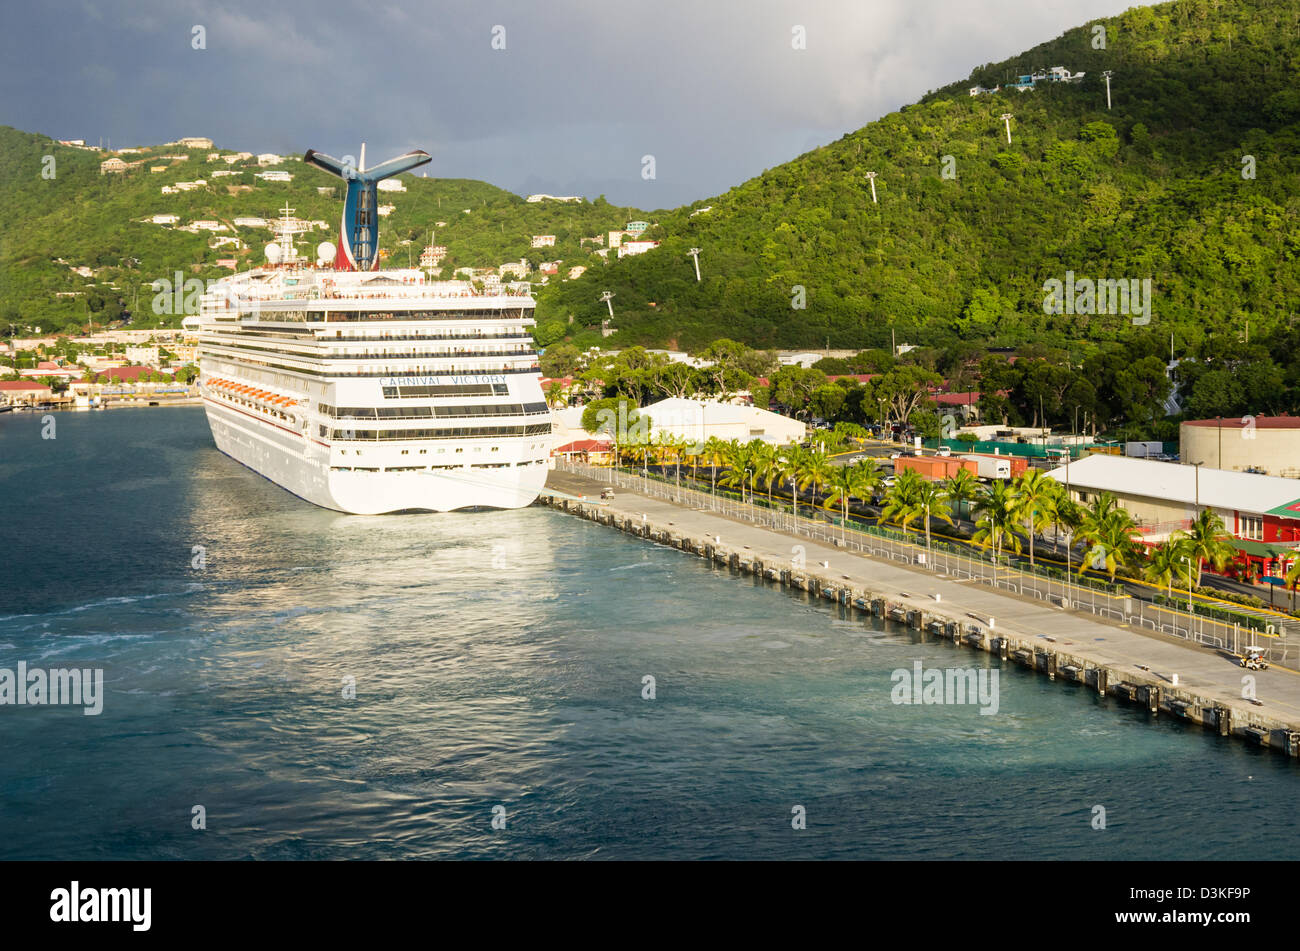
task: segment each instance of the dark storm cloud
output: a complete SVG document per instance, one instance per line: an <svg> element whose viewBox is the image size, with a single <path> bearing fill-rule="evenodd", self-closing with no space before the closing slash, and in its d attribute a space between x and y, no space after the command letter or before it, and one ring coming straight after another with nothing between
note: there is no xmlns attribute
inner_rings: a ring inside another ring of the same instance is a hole
<svg viewBox="0 0 1300 951"><path fill-rule="evenodd" d="M1082 23L1132 6L1122 0L885 0L881 2L685 0L520 3L208 2L204 0L145 0L135 3L55 2L11 6L0 46L0 122L62 138L109 139L118 147L207 134L223 147L289 153L315 148L338 155L356 152L363 138L372 161L414 147L436 156L430 174L484 179L517 192L577 193L655 209L710 196L967 75L973 66L1006 57ZM657 179L641 179L642 155L655 156ZM790 48L795 25L806 29L807 50ZM505 27L505 50L492 49L492 30ZM206 50L191 45L195 25L205 28ZM1088 49L1081 49L1073 68L1086 68Z"/></svg>

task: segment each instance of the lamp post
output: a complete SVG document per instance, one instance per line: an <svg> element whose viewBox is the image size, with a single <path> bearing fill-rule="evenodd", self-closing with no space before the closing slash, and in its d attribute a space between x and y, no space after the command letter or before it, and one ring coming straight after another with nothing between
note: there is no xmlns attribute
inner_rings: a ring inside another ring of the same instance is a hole
<svg viewBox="0 0 1300 951"><path fill-rule="evenodd" d="M1195 487L1194 504L1195 516L1199 518L1199 468L1204 465L1204 461L1188 463L1194 467L1196 475L1195 480Z"/></svg>
<svg viewBox="0 0 1300 951"><path fill-rule="evenodd" d="M1066 546L1067 569L1066 580L1066 600L1071 601L1070 595L1072 591L1071 586L1071 557L1073 541L1073 532L1071 528ZM1070 448L1066 447L1065 475L1066 497L1067 501L1071 501L1069 477L1069 466L1071 459Z"/></svg>
<svg viewBox="0 0 1300 951"><path fill-rule="evenodd" d="M1216 416L1218 432L1218 453L1216 467L1222 469L1222 416Z"/></svg>

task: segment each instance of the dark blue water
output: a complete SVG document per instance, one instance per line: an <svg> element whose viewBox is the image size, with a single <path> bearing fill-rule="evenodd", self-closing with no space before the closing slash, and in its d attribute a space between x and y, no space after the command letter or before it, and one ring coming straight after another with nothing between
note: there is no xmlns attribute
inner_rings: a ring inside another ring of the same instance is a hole
<svg viewBox="0 0 1300 951"><path fill-rule="evenodd" d="M1001 671L1000 712L983 717L975 706L902 706L889 702L894 668L997 664L986 656L909 636L551 510L364 518L329 513L298 500L214 450L197 407L57 415L57 439L43 440L37 414L0 415L0 558L0 666L103 666L107 679L103 714L87 718L77 708L0 706L0 858L664 857L669 858L1291 858L1300 837L1293 804L1300 781L1295 762L1012 668ZM192 806L206 808L207 830L191 829ZM791 829L793 807L806 808L807 829ZM644 676L656 678L656 700L641 699ZM1106 829L1090 828L1096 805L1106 809ZM505 829L492 829L493 807L505 807ZM345 677L355 678L356 700L342 697ZM193 568L194 546L203 546L207 566Z"/></svg>

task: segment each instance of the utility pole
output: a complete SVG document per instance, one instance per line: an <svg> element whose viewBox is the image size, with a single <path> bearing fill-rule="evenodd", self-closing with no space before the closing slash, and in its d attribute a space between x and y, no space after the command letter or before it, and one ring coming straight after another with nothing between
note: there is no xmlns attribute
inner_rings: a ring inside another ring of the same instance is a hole
<svg viewBox="0 0 1300 951"><path fill-rule="evenodd" d="M1013 115L1009 113L1003 113L1000 118L1004 121L1006 127L1007 143L1011 145L1011 138L1010 121L1013 117Z"/></svg>
<svg viewBox="0 0 1300 951"><path fill-rule="evenodd" d="M699 255L703 249L697 248L692 248L687 252L693 258L697 282L701 282L701 278L699 264Z"/></svg>
<svg viewBox="0 0 1300 951"><path fill-rule="evenodd" d="M873 204L877 204L877 199L876 190L874 182L877 173L873 171L866 172L866 178L869 180L872 194Z"/></svg>
<svg viewBox="0 0 1300 951"><path fill-rule="evenodd" d="M1106 85L1107 105L1107 109L1111 110L1111 98L1110 79L1114 72L1110 70L1105 70L1103 73Z"/></svg>

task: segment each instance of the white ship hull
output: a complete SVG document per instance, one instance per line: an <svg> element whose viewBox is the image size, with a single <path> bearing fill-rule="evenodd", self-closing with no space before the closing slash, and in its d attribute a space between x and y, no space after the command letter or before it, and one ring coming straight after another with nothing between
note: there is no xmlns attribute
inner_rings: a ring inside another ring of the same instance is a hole
<svg viewBox="0 0 1300 951"><path fill-rule="evenodd" d="M318 506L350 514L370 515L409 511L449 512L460 509L483 508L513 509L531 505L545 484L549 466L537 463L490 469L465 467L456 469L372 472L331 470L328 449L307 438L208 399L205 408L213 440L220 451L295 495Z"/></svg>

